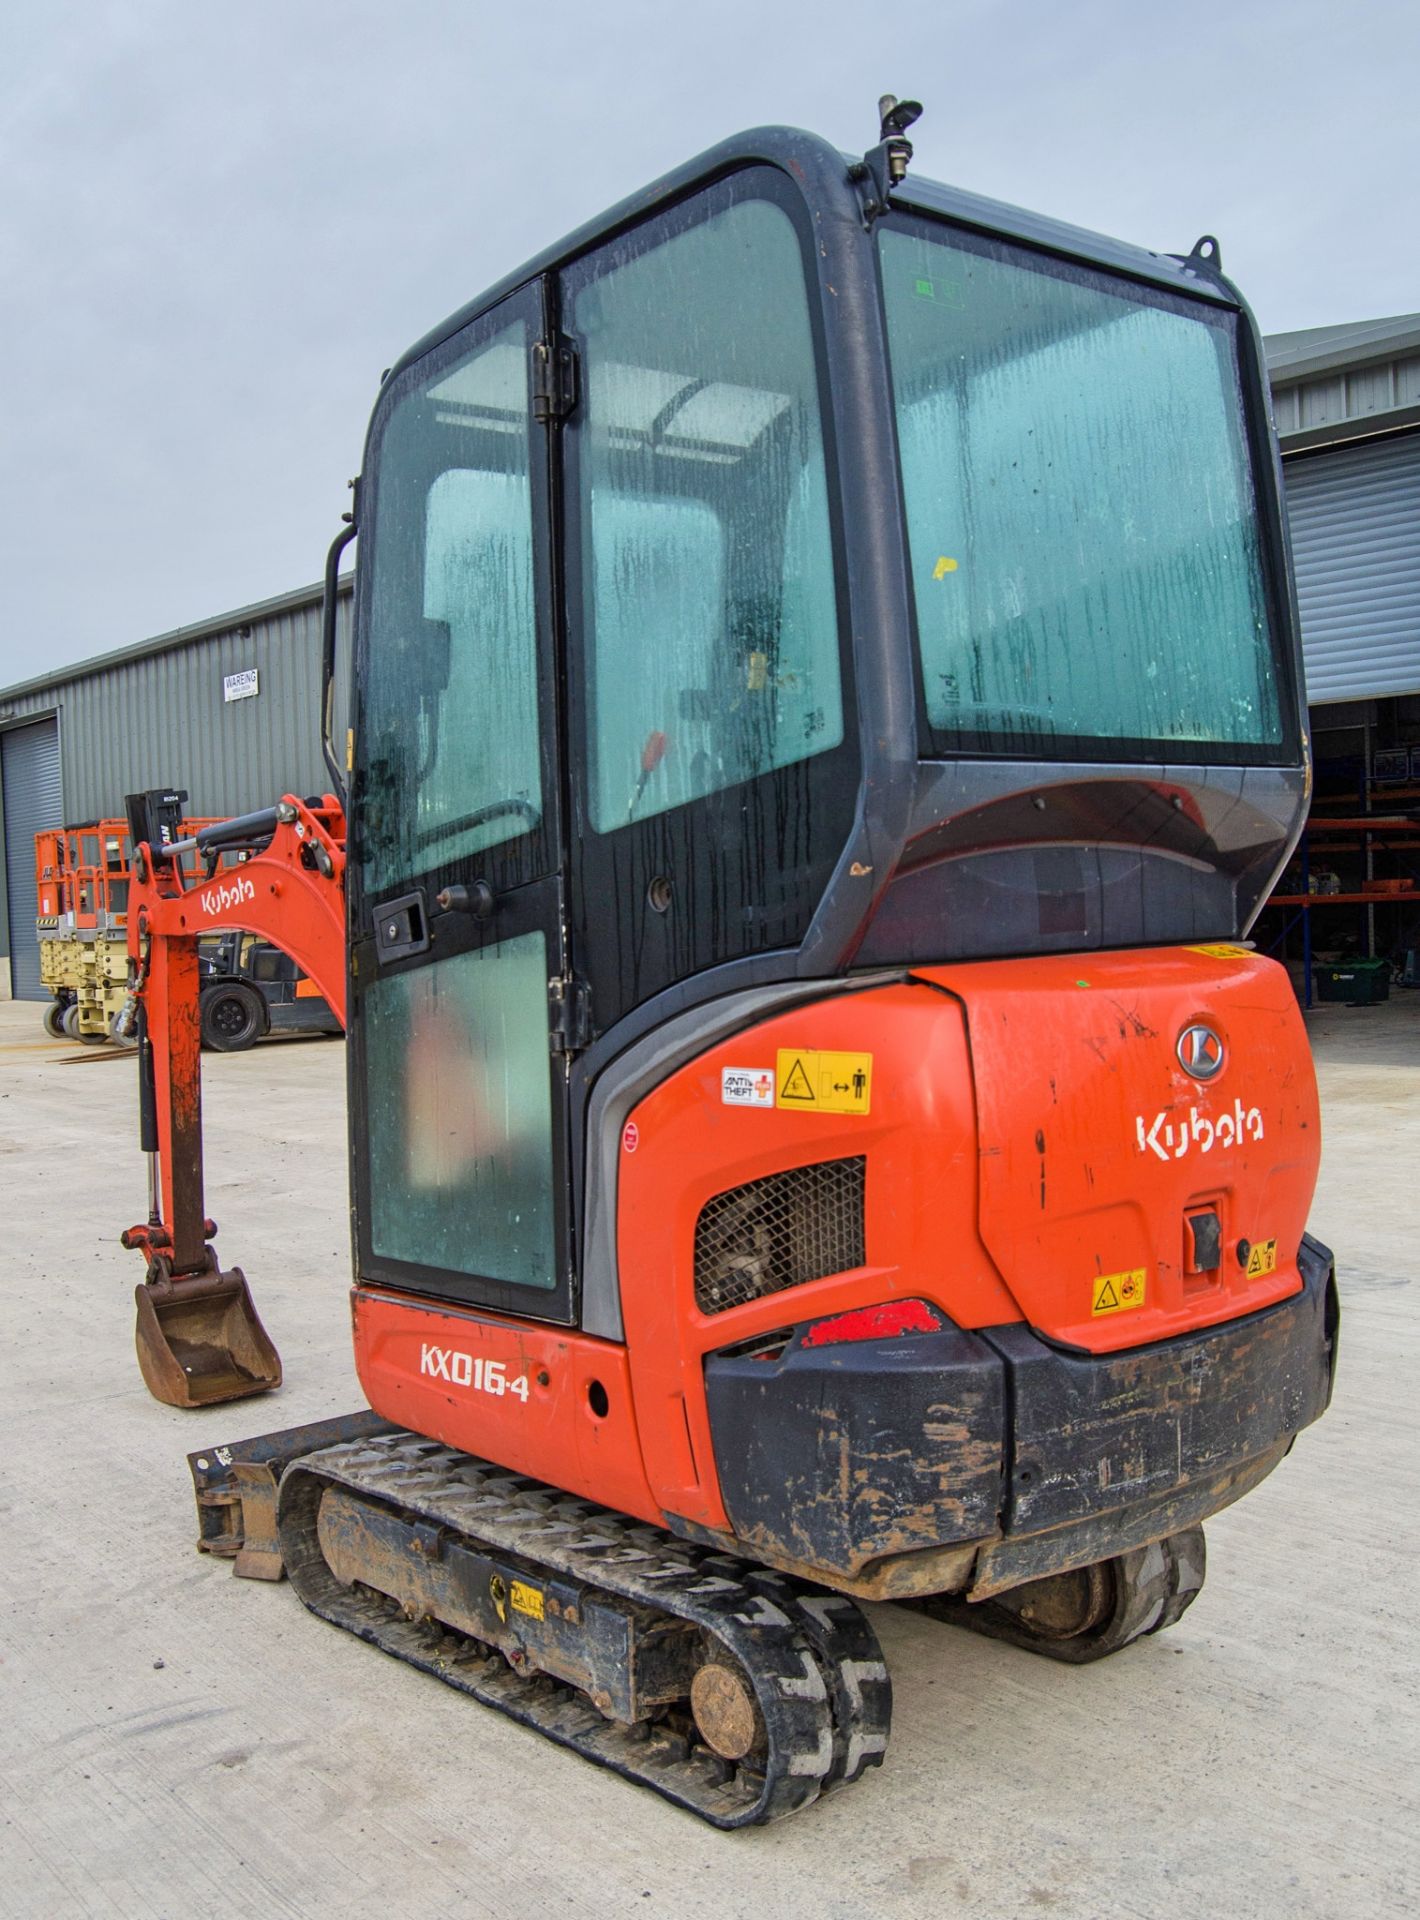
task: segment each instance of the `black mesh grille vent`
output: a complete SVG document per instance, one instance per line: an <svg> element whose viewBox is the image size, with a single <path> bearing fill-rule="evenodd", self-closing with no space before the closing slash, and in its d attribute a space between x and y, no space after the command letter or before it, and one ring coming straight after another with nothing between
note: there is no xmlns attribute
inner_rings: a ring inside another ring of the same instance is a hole
<svg viewBox="0 0 1420 1920"><path fill-rule="evenodd" d="M717 1313L778 1291L865 1264L864 1221L865 1158L861 1156L796 1167L721 1193L706 1204L697 1219L695 1242L695 1299L701 1312Z"/></svg>

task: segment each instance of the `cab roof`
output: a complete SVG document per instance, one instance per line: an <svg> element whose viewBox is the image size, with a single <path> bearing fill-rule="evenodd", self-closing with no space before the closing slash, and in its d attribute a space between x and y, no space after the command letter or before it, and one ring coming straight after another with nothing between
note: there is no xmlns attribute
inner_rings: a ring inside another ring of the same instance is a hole
<svg viewBox="0 0 1420 1920"><path fill-rule="evenodd" d="M797 181L811 209L826 217L864 218L849 170L860 163L810 131L769 125L732 136L643 187L537 254L443 321L412 346L383 377L386 381L425 355L503 297L541 275L557 271L619 232L721 176L755 164L779 167ZM1240 302L1213 262L1154 252L973 193L909 174L891 195L894 207L930 214L1185 293L1233 306Z"/></svg>

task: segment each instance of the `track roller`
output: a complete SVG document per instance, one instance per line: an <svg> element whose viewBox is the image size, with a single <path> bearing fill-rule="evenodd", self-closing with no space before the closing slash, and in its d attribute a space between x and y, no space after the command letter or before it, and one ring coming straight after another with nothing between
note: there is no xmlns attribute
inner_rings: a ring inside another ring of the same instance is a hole
<svg viewBox="0 0 1420 1920"><path fill-rule="evenodd" d="M914 1604L933 1616L1061 1661L1080 1664L1104 1658L1146 1635L1176 1624L1201 1589L1207 1567L1203 1528L1194 1527L1146 1546L1082 1568L1028 1582L987 1601L972 1603L956 1596L933 1596Z"/></svg>
<svg viewBox="0 0 1420 1920"><path fill-rule="evenodd" d="M313 1612L724 1829L762 1823L792 1813L882 1762L888 1735L892 1697L878 1641L855 1603L690 1543L517 1474L401 1431L297 1457L282 1473L277 1511L281 1554L297 1595Z"/></svg>

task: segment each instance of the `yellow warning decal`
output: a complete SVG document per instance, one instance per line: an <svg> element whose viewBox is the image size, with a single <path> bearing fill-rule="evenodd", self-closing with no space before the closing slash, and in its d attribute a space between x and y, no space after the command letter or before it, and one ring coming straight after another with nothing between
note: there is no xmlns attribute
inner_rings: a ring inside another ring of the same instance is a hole
<svg viewBox="0 0 1420 1920"><path fill-rule="evenodd" d="M1249 1279L1268 1275L1275 1270L1277 1262L1277 1240L1274 1238L1253 1244L1247 1262L1246 1275Z"/></svg>
<svg viewBox="0 0 1420 1920"><path fill-rule="evenodd" d="M1191 946L1186 950L1207 956L1222 959L1252 957L1253 950L1239 945L1222 943Z"/></svg>
<svg viewBox="0 0 1420 1920"><path fill-rule="evenodd" d="M872 1055L868 1053L824 1052L780 1048L777 1057L777 1107L867 1116L870 1111Z"/></svg>
<svg viewBox="0 0 1420 1920"><path fill-rule="evenodd" d="M543 1592L535 1587L519 1581L512 1581L509 1591L509 1601L515 1611L539 1620L545 1618L545 1604Z"/></svg>
<svg viewBox="0 0 1420 1920"><path fill-rule="evenodd" d="M1146 1296L1146 1269L1137 1269L1095 1278L1092 1287L1092 1316L1098 1316L1143 1307Z"/></svg>
<svg viewBox="0 0 1420 1920"><path fill-rule="evenodd" d="M955 558L947 556L940 556L937 561L933 571L933 579L938 581L944 578L947 574L957 571L959 563Z"/></svg>

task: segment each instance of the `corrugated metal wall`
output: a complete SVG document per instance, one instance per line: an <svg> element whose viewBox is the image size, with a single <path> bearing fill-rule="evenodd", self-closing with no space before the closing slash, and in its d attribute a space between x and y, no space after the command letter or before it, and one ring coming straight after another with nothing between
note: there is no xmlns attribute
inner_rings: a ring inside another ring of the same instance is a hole
<svg viewBox="0 0 1420 1920"><path fill-rule="evenodd" d="M7 702L11 716L59 710L65 819L68 823L122 813L125 793L163 784L187 789L194 814L235 814L268 804L283 792L317 793L330 785L320 746L320 602L315 598L243 624L112 665L78 680L53 684ZM256 667L259 690L254 698L224 701L223 678ZM349 652L349 592L341 596L341 653Z"/></svg>
<svg viewBox="0 0 1420 1920"><path fill-rule="evenodd" d="M1363 442L1288 460L1284 468L1309 701L1313 703L1420 692L1420 432L1389 439Z"/></svg>
<svg viewBox="0 0 1420 1920"><path fill-rule="evenodd" d="M1279 434L1284 436L1367 418L1420 404L1420 355L1409 355L1352 368L1343 368L1273 387L1274 419Z"/></svg>

